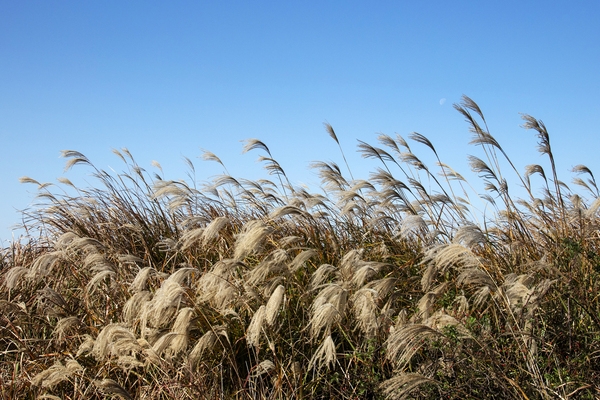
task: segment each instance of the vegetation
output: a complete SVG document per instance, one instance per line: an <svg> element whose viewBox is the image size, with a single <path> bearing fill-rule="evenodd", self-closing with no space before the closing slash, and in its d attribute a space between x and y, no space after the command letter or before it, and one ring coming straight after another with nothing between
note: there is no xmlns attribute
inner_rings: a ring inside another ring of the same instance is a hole
<svg viewBox="0 0 600 400"><path fill-rule="evenodd" d="M125 162L126 172L117 175L98 169L81 153L66 150L67 169L79 164L91 170L99 185L81 189L62 177L60 187L25 179L39 186L40 207L27 213L24 224L28 232L43 232L3 249L0 268L0 391L3 398L74 399L115 398L129 399L302 398L312 399L405 398L591 399L600 397L600 276L599 193L593 173L582 164L574 168L576 192L558 178L547 130L542 122L525 114L524 127L535 132L548 165L530 165L520 174L486 126L484 115L470 98L454 106L465 118L483 158L470 157L470 165L484 182L487 213L476 211L471 200L477 198L466 179L440 160L432 142L415 132L409 140L427 147L438 162L434 169L421 162L403 138L380 135L378 147L359 141L361 155L381 162L368 181L349 178L336 163L313 163L321 178L324 195L291 185L287 175L262 141L250 139L243 150L262 152L261 160L274 180L251 181L226 175L217 177L208 187L197 188L194 182L172 181L143 170L126 149L114 152ZM509 167L526 196L515 198L500 166ZM204 159L222 163L216 155L205 151ZM326 124L330 137L340 145L334 129ZM534 189L532 177L542 186Z"/></svg>

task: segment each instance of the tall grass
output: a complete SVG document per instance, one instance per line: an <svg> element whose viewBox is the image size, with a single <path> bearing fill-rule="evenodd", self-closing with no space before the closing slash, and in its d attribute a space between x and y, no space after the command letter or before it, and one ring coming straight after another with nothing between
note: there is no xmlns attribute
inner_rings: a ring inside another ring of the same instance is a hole
<svg viewBox="0 0 600 400"><path fill-rule="evenodd" d="M22 178L38 186L40 206L24 214L27 232L42 231L3 249L1 270L0 391L4 398L122 398L126 399L301 398L598 398L600 394L600 279L599 193L593 173L582 164L574 168L576 191L559 179L547 130L542 122L525 114L523 127L536 133L546 165L529 165L521 174L488 128L482 111L470 98L454 106L465 119L482 156L469 158L471 167L483 180L485 193L476 194L467 180L440 159L433 143L416 132L409 136L410 143L424 145L437 161L435 166L425 165L403 137L379 136L377 145L359 142L361 156L381 162L367 180L353 179L334 163L314 162L326 196L292 185L281 164L274 159L265 143L255 139L247 141L244 151L260 151L268 173L277 179L252 181L223 174L201 189L194 182L174 181L145 172L126 149L114 152L125 164L125 172L116 175L96 168L83 154L66 150L67 167L86 167L96 179L95 187L81 188L62 178L62 188ZM472 199L482 198L492 212L480 216ZM507 166L518 180L509 184L501 167ZM525 198L514 197L512 185L522 185ZM206 151L203 158L223 164L217 156ZM326 124L327 133L340 145L333 128ZM532 186L532 176L539 176L540 188Z"/></svg>

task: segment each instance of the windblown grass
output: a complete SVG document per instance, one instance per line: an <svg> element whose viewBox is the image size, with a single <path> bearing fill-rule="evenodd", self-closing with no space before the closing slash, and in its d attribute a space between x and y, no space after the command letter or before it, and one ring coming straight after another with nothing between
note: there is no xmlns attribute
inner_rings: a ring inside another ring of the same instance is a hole
<svg viewBox="0 0 600 400"><path fill-rule="evenodd" d="M581 165L574 168L576 192L558 178L548 132L542 122L526 115L524 127L535 132L548 165L530 165L520 174L487 127L483 113L467 96L455 107L466 120L482 157L469 156L471 167L482 178L486 192L476 195L463 177L440 159L433 143L416 132L408 139L429 149L437 161L434 167L426 166L401 136L379 135L377 146L359 141L359 153L382 163L367 180L355 179L346 161L350 179L335 163L315 162L326 196L291 185L286 173L262 141L249 139L243 151L261 151L267 172L277 179L253 181L223 175L199 189L195 182L173 181L145 172L127 150L114 151L126 165L126 173L113 174L98 169L80 152L64 151L68 167L88 167L97 181L96 187L81 188L62 178L65 189L23 178L39 187L40 206L26 213L25 228L44 233L3 249L1 269L0 390L3 398L122 398L126 399L269 398L597 398L600 394L600 243L599 194L593 172ZM513 195L500 165L512 168L526 195L522 199ZM471 200L481 196L494 215L478 215ZM532 188L531 177L539 175L542 188ZM217 156L206 151L203 158L223 164ZM326 124L327 132L339 146L338 135Z"/></svg>

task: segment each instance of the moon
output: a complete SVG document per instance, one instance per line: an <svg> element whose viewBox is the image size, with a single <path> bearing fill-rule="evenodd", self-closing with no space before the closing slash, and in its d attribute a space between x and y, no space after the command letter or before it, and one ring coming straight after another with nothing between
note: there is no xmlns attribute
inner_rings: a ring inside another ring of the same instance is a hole
<svg viewBox="0 0 600 400"><path fill-rule="evenodd" d="M446 98L443 98L439 100L439 104L442 105L444 105L445 101L446 103Z"/></svg>

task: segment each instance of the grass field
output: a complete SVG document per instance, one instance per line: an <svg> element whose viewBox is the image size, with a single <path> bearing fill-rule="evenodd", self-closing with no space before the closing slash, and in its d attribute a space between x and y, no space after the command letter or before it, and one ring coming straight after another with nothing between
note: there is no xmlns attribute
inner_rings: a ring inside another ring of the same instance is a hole
<svg viewBox="0 0 600 400"><path fill-rule="evenodd" d="M126 171L118 175L97 169L83 154L66 150L67 168L86 168L95 176L95 187L77 187L65 179L57 187L22 178L39 186L39 207L25 214L25 229L36 233L2 250L0 305L0 392L3 398L38 399L289 399L378 399L382 398L449 399L539 399L570 398L591 399L600 398L600 198L593 172L583 165L576 166L568 184L557 175L549 135L542 122L525 114L523 126L537 136L544 163L518 172L501 146L489 132L482 111L469 97L454 106L464 119L483 158L469 157L470 165L483 182L484 193L475 193L468 181L438 158L434 143L416 133L407 138L380 135L377 145L360 142L358 152L381 163L368 180L353 180L351 165L315 162L325 196L291 185L287 175L261 140L247 140L244 151L259 151L269 179L251 181L226 175L216 178L209 187L197 187L195 182L173 181L141 169L127 150L117 151ZM409 142L427 148L438 162L427 166L412 152ZM473 205L482 197L487 213L481 214ZM326 124L327 134L340 145L334 129ZM205 151L205 160L222 163L216 155ZM516 198L510 190L520 186L524 196Z"/></svg>

